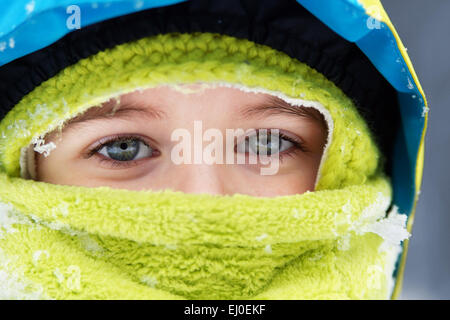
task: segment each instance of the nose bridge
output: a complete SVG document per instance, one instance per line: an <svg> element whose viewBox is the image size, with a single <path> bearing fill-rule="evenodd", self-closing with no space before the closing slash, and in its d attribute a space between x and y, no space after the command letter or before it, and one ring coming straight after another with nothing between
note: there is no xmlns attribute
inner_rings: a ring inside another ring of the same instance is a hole
<svg viewBox="0 0 450 320"><path fill-rule="evenodd" d="M186 193L197 193L220 194L224 194L225 189L223 179L221 179L221 171L218 164L208 164L204 163L198 164L192 163L194 164L183 164L178 166L177 170L180 174L176 180L176 184L175 188L179 191L182 191Z"/></svg>

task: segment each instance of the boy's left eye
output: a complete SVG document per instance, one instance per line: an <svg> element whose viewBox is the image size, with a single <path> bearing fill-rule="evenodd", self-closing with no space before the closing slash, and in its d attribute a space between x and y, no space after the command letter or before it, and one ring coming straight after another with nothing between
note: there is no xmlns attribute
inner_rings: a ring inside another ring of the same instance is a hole
<svg viewBox="0 0 450 320"><path fill-rule="evenodd" d="M246 137L244 141L240 143L236 146L236 151L240 153L249 153L257 155L263 154L264 155L270 155L279 153L289 149L296 145L295 142L289 140L279 134L273 135L269 133L263 133L258 131L257 133Z"/></svg>
<svg viewBox="0 0 450 320"><path fill-rule="evenodd" d="M152 157L154 150L142 141L142 140L135 138L120 138L102 145L101 148L96 151L106 157L110 158L117 161L129 161L136 160L149 157Z"/></svg>

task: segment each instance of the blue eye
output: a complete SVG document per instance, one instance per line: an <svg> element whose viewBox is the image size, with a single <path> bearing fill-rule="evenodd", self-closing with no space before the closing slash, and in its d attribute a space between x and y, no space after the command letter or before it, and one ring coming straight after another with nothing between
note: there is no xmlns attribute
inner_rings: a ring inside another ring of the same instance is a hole
<svg viewBox="0 0 450 320"><path fill-rule="evenodd" d="M284 151L296 145L295 143L285 138L281 134L273 135L269 133L262 133L258 131L256 134L246 137L242 143L238 144L236 150L240 153L249 153L257 155L261 154L270 156L270 155L279 153Z"/></svg>
<svg viewBox="0 0 450 320"><path fill-rule="evenodd" d="M102 146L98 151L98 152L106 157L110 158L117 161L129 161L136 160L152 156L154 150L143 142L142 140L134 138L120 138L113 141L107 143Z"/></svg>

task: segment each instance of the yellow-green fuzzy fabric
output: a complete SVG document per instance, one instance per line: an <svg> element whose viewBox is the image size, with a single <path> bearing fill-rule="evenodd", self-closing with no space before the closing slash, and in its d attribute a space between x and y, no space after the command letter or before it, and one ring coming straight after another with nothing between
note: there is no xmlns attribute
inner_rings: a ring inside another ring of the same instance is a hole
<svg viewBox="0 0 450 320"><path fill-rule="evenodd" d="M352 299L384 299L389 297L394 259L399 249L399 239L393 241L383 232L405 232L397 214L384 218L390 199L391 188L385 178L371 180L364 186L351 186L336 190L325 190L298 195L263 198L244 195L222 196L190 194L165 190L157 192L56 185L0 175L0 199L10 205L1 209L1 255L3 278L7 274L12 279L20 279L20 285L13 281L2 283L1 294L5 297L63 299Z"/></svg>
<svg viewBox="0 0 450 320"><path fill-rule="evenodd" d="M73 117L88 108L124 93L165 84L190 83L201 81L210 83L223 82L243 85L250 88L261 88L290 97L319 102L329 111L334 123L332 140L326 161L321 171L321 177L316 189L339 188L345 186L364 183L368 178L377 174L380 169L379 153L365 122L356 111L352 101L337 87L322 75L303 63L267 46L259 45L247 40L217 34L205 33L182 34L174 33L146 38L109 49L82 60L42 84L21 100L6 116L0 123L0 169L12 176L20 176L19 160L21 148L33 142L40 143L43 134L62 126L64 121Z"/></svg>
<svg viewBox="0 0 450 320"><path fill-rule="evenodd" d="M0 298L88 299L389 299L392 286L392 273L401 242L409 235L404 228L405 216L386 212L391 202L391 183L382 173L382 158L370 132L350 99L324 76L302 63L276 50L241 39L210 33L174 34L151 37L118 46L82 60L40 85L22 99L0 123ZM135 191L102 187L95 188L56 185L20 178L20 160L21 150L31 144L43 147L45 133L62 127L66 121L89 108L124 93L166 84L199 82L232 84L253 89L263 89L287 98L318 102L328 117L329 135L328 146L323 158L315 191L298 195L264 198L244 195L222 196L186 194L172 191Z"/></svg>

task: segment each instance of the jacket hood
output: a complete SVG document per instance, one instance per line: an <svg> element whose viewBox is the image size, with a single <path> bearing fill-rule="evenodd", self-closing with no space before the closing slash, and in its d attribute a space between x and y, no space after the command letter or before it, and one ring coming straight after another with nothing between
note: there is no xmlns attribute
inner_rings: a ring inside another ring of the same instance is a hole
<svg viewBox="0 0 450 320"><path fill-rule="evenodd" d="M85 1L77 8L69 9L71 2L65 1L16 1L12 4L1 4L0 32L0 110L2 118L24 95L65 67L84 57L114 45L147 35L175 31L214 31L244 38L276 48L306 63L322 73L337 85L358 104L362 114L378 135L387 157L393 188L393 203L399 208L399 212L408 215L407 228L410 233L421 181L423 163L424 141L428 110L425 96L403 45L379 0L327 0L326 4L311 0L292 1L277 5L270 1L203 2L199 1ZM155 8L168 15L177 11L185 13L186 8L199 19L156 21L152 29L146 29L142 24L147 18L151 8ZM397 261L393 299L399 295L408 243L406 239ZM78 9L83 13L81 29L77 31L76 21L69 21L68 17ZM238 17L243 14L247 15L242 19L258 22L252 30L239 22ZM127 20L135 23L130 29L121 32L119 27ZM63 56L58 49L65 43L74 43ZM309 16L321 21L324 25L315 23L313 28L308 29L313 23ZM40 31L34 25L52 26ZM94 42L85 42L86 38L98 39ZM379 91L387 93L380 96ZM61 20L68 21L62 25Z"/></svg>

